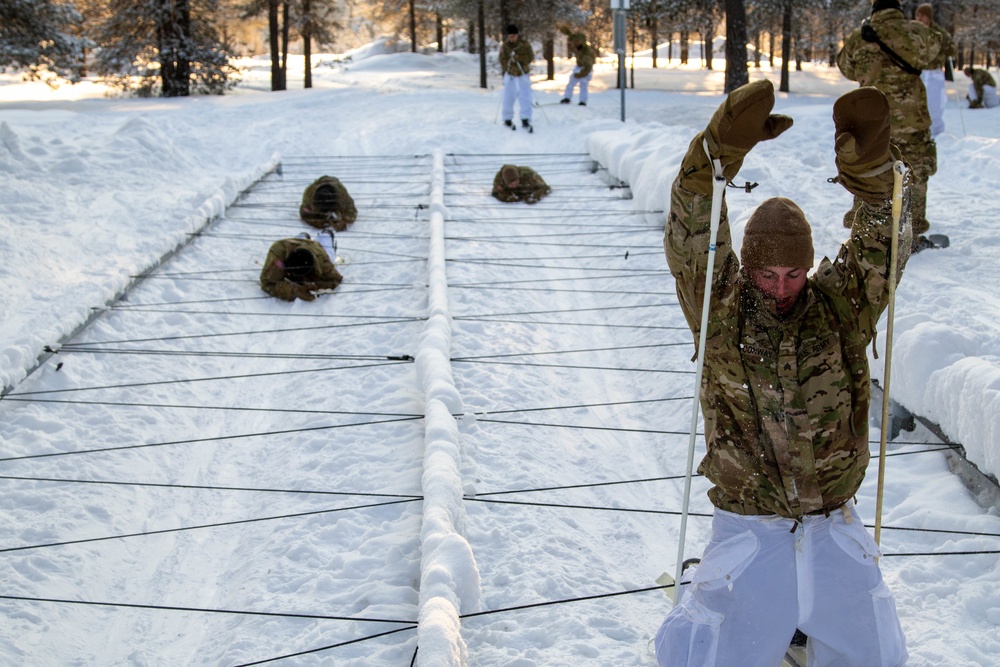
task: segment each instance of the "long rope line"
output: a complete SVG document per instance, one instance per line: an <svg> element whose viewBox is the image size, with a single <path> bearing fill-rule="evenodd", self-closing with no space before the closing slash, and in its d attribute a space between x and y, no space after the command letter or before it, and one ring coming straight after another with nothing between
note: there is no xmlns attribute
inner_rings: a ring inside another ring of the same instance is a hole
<svg viewBox="0 0 1000 667"><path fill-rule="evenodd" d="M5 475L0 475L0 479L15 481L27 481L66 484L104 485L143 488L164 488L171 489L243 492L300 495L312 495L348 497L396 498L415 500L422 500L423 496L419 494L400 494L303 489L204 485L180 484L147 482L112 480L90 480L84 479Z"/></svg>
<svg viewBox="0 0 1000 667"><path fill-rule="evenodd" d="M129 445L113 446L81 450L53 452L16 456L11 456L0 458L0 462L31 460L116 452L181 445L187 445L211 442L221 442L252 438L266 437L358 427L362 427L387 424L406 421L414 421L423 418L406 417L400 418L307 427L215 436L199 438Z"/></svg>
<svg viewBox="0 0 1000 667"><path fill-rule="evenodd" d="M389 618L383 618L359 616L343 616L313 613L291 612L274 612L221 608L213 608L116 602L35 597L0 594L0 599L20 601L52 603L89 606L126 608L162 611L172 611L262 617L291 618L322 620L347 621L369 623L385 623L415 625L415 621Z"/></svg>
<svg viewBox="0 0 1000 667"><path fill-rule="evenodd" d="M209 405L203 404L183 404L155 403L132 401L96 401L32 398L6 397L10 401L40 404L82 405L97 406L148 408L154 408L178 410L226 411L237 412L256 412L278 414L346 415L351 416L401 417L421 418L422 414L409 413L369 412L296 408L283 408Z"/></svg>
<svg viewBox="0 0 1000 667"><path fill-rule="evenodd" d="M311 511L279 515L188 526L139 532L63 541L57 542L0 548L0 553L22 552L32 550L75 545L159 535L211 528L227 527L279 520L300 518L353 510L374 508L416 502L414 499L401 499L346 507Z"/></svg>

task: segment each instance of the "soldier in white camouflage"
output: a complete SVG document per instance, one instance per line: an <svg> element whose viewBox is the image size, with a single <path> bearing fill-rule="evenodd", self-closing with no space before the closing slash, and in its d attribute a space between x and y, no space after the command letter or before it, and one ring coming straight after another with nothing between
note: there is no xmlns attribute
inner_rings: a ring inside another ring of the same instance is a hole
<svg viewBox="0 0 1000 667"><path fill-rule="evenodd" d="M872 342L880 315L887 306L889 261L895 251L901 272L909 254L910 230L902 230L898 247L891 249L892 156L888 101L878 90L866 86L841 97L834 105L837 181L861 200L851 233L834 261L824 258L815 270L810 226L802 210L788 199L774 198L764 201L748 220L739 256L733 247L724 201L718 233L700 398L707 452L698 469L713 485L707 495L714 506L712 537L697 568L686 576L678 601L654 639L660 666L772 667L779 664L797 628L809 636L810 665L903 665L908 655L893 601L877 565L878 550L852 503L869 464L868 429L870 378L866 347ZM702 140L731 181L754 144L778 136L793 124L787 116L772 114L774 95L772 83L764 79L733 91L690 146L673 183L664 246L679 300L696 342L699 338L709 245L713 174Z"/></svg>
<svg viewBox="0 0 1000 667"><path fill-rule="evenodd" d="M870 19L849 35L837 56L837 64L843 75L863 86L875 86L888 98L891 111L892 143L898 147L911 170L913 178L909 191L915 251L929 246L924 236L931 227L926 215L927 180L937 171L937 150L930 131L932 121L927 104L926 91L920 77L921 71L940 66L947 45L942 43L942 35L919 22L905 18L898 0L875 0ZM855 199L855 205L844 218L844 226L851 227L858 203Z"/></svg>

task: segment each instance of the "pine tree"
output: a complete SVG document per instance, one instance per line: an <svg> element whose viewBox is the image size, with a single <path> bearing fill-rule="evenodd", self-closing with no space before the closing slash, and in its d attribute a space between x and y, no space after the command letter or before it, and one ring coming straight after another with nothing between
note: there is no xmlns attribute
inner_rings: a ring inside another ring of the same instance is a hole
<svg viewBox="0 0 1000 667"><path fill-rule="evenodd" d="M230 62L230 50L218 37L213 20L217 0L107 0L100 8L94 31L94 40L100 48L95 54L94 69L108 84L145 96L158 95L168 97L195 94L221 94L235 85L237 70Z"/></svg>
<svg viewBox="0 0 1000 667"><path fill-rule="evenodd" d="M84 53L90 42L75 29L83 21L80 13L72 3L55 0L0 0L0 71L7 68L24 69L27 79L45 80L51 83L60 78L73 82L79 81L84 71Z"/></svg>

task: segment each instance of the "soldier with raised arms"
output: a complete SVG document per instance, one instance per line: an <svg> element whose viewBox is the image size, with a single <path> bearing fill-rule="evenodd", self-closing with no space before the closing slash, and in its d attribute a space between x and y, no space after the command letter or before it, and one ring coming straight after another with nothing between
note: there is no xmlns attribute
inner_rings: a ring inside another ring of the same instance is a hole
<svg viewBox="0 0 1000 667"><path fill-rule="evenodd" d="M870 379L867 351L889 298L889 257L897 255L901 272L909 253L909 230L904 228L897 247L891 247L892 156L888 101L875 88L862 88L842 96L834 105L837 181L861 200L850 235L834 260L815 261L810 222L793 201L779 197L765 200L748 218L741 250L733 249L724 201L714 260L700 396L707 452L698 469L712 485L707 495L714 506L711 537L698 566L683 577L686 584L654 639L660 666L774 667L780 664L797 628L808 636L809 665L896 666L906 662L905 642L892 597L877 566L878 548L853 506L869 462L868 426ZM691 143L673 183L664 246L679 301L696 342L700 336L711 223L713 171L708 153L719 162L726 180L734 179L749 151L759 142L777 137L792 125L791 117L773 114L773 85L766 79L735 89Z"/></svg>

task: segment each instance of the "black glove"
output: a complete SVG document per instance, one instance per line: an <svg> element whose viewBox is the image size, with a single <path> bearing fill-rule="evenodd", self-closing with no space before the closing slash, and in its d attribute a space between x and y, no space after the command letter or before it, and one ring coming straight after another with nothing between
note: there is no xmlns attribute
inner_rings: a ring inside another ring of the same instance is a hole
<svg viewBox="0 0 1000 667"><path fill-rule="evenodd" d="M835 147L838 175L835 180L840 183L850 192L866 202L881 205L891 196L893 188L893 175L891 167L894 160L890 145L890 111L888 101L884 94L874 87L862 87L840 97L834 104L833 115L835 126Z"/></svg>
<svg viewBox="0 0 1000 667"><path fill-rule="evenodd" d="M730 93L714 114L705 131L696 136L682 162L682 187L690 191L705 194L711 194L713 176L711 166L702 146L702 138L707 139L708 149L714 159L720 160L727 181L736 176L747 153L759 142L775 138L792 126L793 120L789 116L771 113L775 102L773 85L766 79L741 86Z"/></svg>

